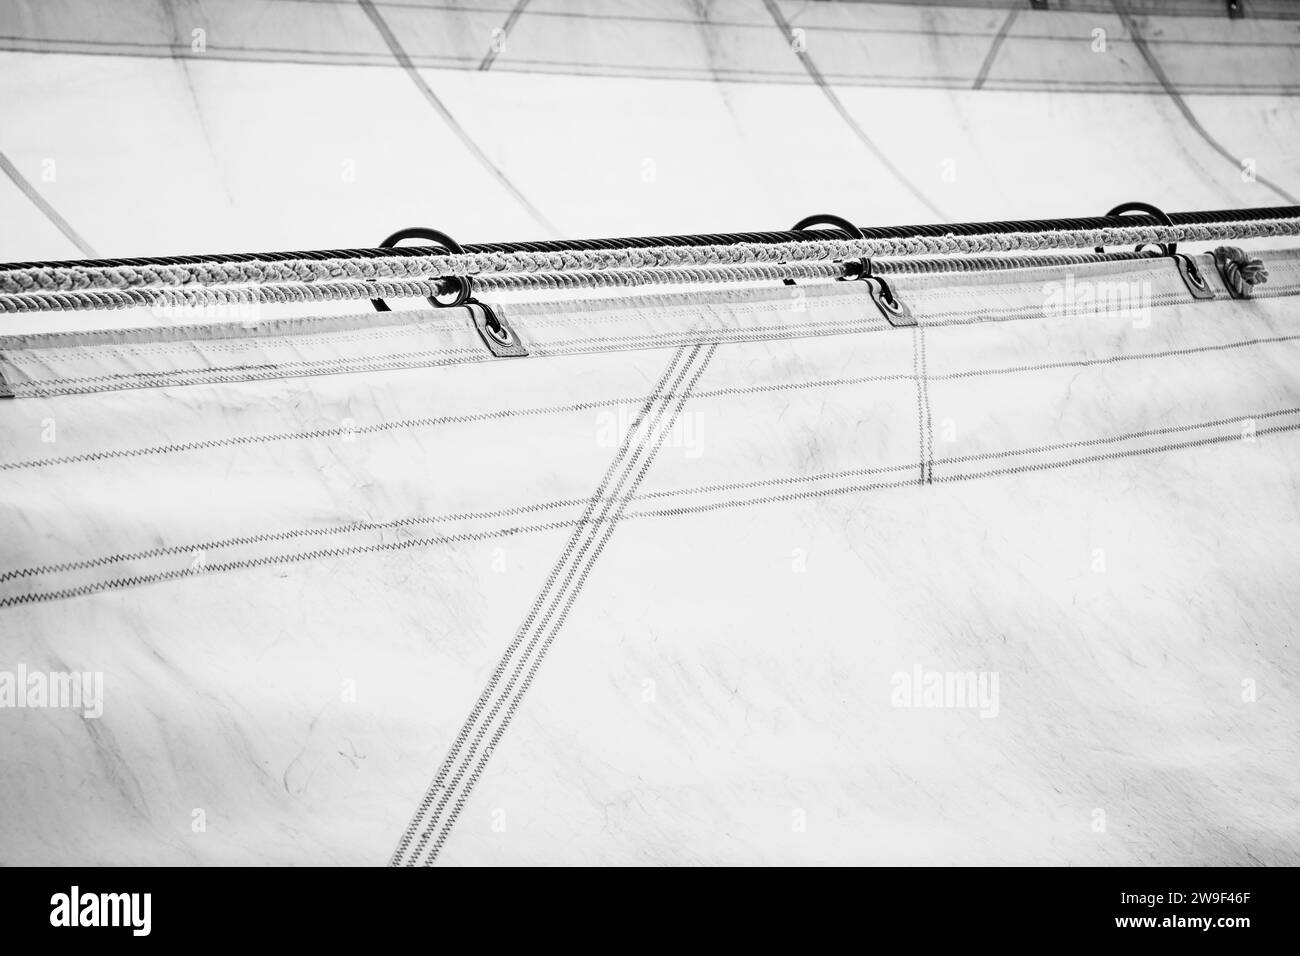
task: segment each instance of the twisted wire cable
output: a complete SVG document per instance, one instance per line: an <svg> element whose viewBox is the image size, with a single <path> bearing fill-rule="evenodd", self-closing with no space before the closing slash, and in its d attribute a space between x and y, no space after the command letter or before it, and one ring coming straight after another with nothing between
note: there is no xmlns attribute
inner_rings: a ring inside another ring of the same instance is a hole
<svg viewBox="0 0 1300 956"><path fill-rule="evenodd" d="M809 242L830 238L848 239L854 236L838 229L820 229L643 237L635 237L462 244L465 253L496 253L586 251L669 246L691 246ZM175 256L9 263L0 264L0 271L45 267L169 266L183 264L406 257L426 257L439 252L427 246L410 246L286 252L236 253ZM1163 221L1148 214L1121 216L1078 217L1037 220L857 227L866 240L950 235L971 236L988 234L1094 230L1115 226L1157 226ZM1285 206L1169 213L1168 218L1173 225L1208 225L1270 219L1300 218L1300 206Z"/></svg>

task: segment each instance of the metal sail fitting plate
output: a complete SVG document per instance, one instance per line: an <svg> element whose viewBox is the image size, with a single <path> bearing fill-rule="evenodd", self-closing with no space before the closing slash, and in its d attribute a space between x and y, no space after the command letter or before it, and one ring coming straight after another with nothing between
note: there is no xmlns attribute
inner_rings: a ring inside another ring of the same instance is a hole
<svg viewBox="0 0 1300 956"><path fill-rule="evenodd" d="M518 335L504 318L490 307L477 301L470 301L464 306L470 311L475 327L483 341L493 355L499 357L523 357L529 355Z"/></svg>
<svg viewBox="0 0 1300 956"><path fill-rule="evenodd" d="M893 327L915 327L918 323L904 302L898 299L882 279L875 277L868 277L861 280L867 284L871 298L881 313Z"/></svg>
<svg viewBox="0 0 1300 956"><path fill-rule="evenodd" d="M1214 292L1200 267L1189 257L1189 256L1176 252L1172 257L1185 286L1196 300L1211 300L1215 298Z"/></svg>

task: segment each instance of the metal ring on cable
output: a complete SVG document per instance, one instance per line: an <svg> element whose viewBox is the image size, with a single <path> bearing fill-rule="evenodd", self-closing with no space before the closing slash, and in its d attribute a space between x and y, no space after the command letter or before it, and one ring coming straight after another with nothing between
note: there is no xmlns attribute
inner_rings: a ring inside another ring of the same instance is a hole
<svg viewBox="0 0 1300 956"><path fill-rule="evenodd" d="M457 241L441 231L423 227L411 227L397 232L388 237L380 244L381 248L395 247L403 240L416 238L429 240L441 246L445 252L436 254L463 254L464 250ZM443 302L434 296L427 297L430 304L438 308L451 307L463 305L470 301L472 293L472 280L467 276L455 276L446 278L455 284L456 288L453 300ZM392 311L383 298L370 299L376 311L383 312Z"/></svg>
<svg viewBox="0 0 1300 956"><path fill-rule="evenodd" d="M813 214L802 219L795 223L791 231L801 232L806 231L812 226L819 225L828 225L847 233L852 239L866 239L865 235L859 227L848 220L833 214ZM787 285L796 285L796 280L787 278L782 282Z"/></svg>
<svg viewBox="0 0 1300 956"><path fill-rule="evenodd" d="M852 239L864 239L865 237L861 229L857 226L844 218L831 214L814 214L799 221L792 227L792 231L806 231L810 226L819 225L831 225L849 234Z"/></svg>
<svg viewBox="0 0 1300 956"><path fill-rule="evenodd" d="M1136 212L1143 213L1157 219L1164 225L1170 227L1174 226L1172 219L1158 207L1144 202L1129 202L1118 205L1106 213L1106 218L1121 216L1128 213ZM1161 250L1161 254L1165 256L1173 256L1177 250L1177 242L1165 243L1141 243L1135 246L1134 252L1141 252L1145 245L1154 245ZM1094 248L1097 253L1104 253L1104 247L1098 246Z"/></svg>
<svg viewBox="0 0 1300 956"><path fill-rule="evenodd" d="M901 305L895 297L890 287L882 276L872 276L870 257L865 256L849 261L845 264L844 280L873 279L880 285L880 298L884 306L895 314L904 314ZM859 227L845 219L831 214L820 214L807 217L794 225L793 231L805 231L809 226L821 224L833 226L847 233L854 239L866 239L865 235ZM789 284L793 284L793 280L785 280Z"/></svg>

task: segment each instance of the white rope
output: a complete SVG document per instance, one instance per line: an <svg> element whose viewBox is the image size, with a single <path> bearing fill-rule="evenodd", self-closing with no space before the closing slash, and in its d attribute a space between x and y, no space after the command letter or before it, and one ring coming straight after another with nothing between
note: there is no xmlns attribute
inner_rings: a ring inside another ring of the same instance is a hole
<svg viewBox="0 0 1300 956"><path fill-rule="evenodd" d="M83 289L64 292L43 291L19 294L0 294L0 314L43 311L111 310L144 307L176 308L256 304L274 304L437 296L455 292L455 281L432 279L357 281L170 288ZM848 269L845 262L797 262L779 264L753 263L731 266L692 266L582 272L490 274L475 278L475 292L553 291L615 287L670 286L798 280L833 280L846 277ZM878 275L972 272L1148 259L1152 256L1130 252L1104 253L1073 253L871 260L871 271Z"/></svg>
<svg viewBox="0 0 1300 956"><path fill-rule="evenodd" d="M164 266L83 266L33 267L0 271L0 293L69 292L92 289L177 288L227 285L306 284L362 280L407 280L490 273L537 273L809 261L884 256L946 255L1064 249L1180 241L1219 241L1300 235L1300 219L1272 219L1230 223L1165 226L1108 227L1104 229L858 240L823 240L770 244L747 243L706 246L672 246L552 252L525 252L272 261L192 263Z"/></svg>
<svg viewBox="0 0 1300 956"><path fill-rule="evenodd" d="M217 306L221 305L267 303L277 304L379 298L429 297L454 293L455 281L432 279L360 281L169 288L85 289L62 292L44 291L0 296L0 314L40 311L107 310L143 307ZM736 266L681 267L577 273L491 274L475 279L475 292L547 290L658 285L690 285L772 281L784 279L829 280L845 276L845 264L813 262L775 265L751 264Z"/></svg>

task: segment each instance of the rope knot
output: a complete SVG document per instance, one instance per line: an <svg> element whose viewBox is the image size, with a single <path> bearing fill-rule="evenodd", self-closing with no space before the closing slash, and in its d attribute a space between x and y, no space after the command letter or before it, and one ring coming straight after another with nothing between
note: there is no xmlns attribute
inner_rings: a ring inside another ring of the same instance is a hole
<svg viewBox="0 0 1300 956"><path fill-rule="evenodd" d="M1255 285L1266 283L1269 274L1262 260L1251 257L1239 247L1220 246L1215 249L1213 254L1216 265L1225 282L1236 297L1248 297Z"/></svg>

